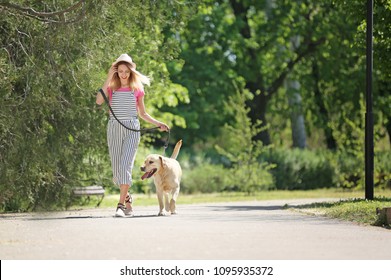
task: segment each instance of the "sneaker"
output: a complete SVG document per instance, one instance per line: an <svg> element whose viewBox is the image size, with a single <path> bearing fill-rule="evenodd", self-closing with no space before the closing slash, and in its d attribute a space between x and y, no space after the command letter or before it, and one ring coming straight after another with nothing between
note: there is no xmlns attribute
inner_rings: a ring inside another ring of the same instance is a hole
<svg viewBox="0 0 391 280"><path fill-rule="evenodd" d="M125 203L130 205L129 209L127 206L124 211L124 212L126 216L133 216L133 212L132 205L133 200L130 194L128 193L125 199Z"/></svg>
<svg viewBox="0 0 391 280"><path fill-rule="evenodd" d="M115 215L117 217L125 217L125 210L126 210L123 204L119 203L118 203Z"/></svg>
<svg viewBox="0 0 391 280"><path fill-rule="evenodd" d="M133 209L131 208L125 208L124 213L126 216L133 216Z"/></svg>

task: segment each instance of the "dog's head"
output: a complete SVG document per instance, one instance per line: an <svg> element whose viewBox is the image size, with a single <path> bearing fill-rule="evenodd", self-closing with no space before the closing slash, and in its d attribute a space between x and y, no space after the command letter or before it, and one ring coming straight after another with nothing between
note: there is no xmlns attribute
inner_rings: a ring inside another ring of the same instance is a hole
<svg viewBox="0 0 391 280"><path fill-rule="evenodd" d="M161 169L164 168L164 160L162 156L156 154L152 154L152 155L147 156L142 167L140 168L142 172L145 172L143 176L140 178L143 180L151 177L157 172Z"/></svg>

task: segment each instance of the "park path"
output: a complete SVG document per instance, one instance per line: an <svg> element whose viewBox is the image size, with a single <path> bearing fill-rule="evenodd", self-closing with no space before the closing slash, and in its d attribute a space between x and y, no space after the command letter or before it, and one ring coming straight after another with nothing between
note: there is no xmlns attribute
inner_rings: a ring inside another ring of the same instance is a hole
<svg viewBox="0 0 391 280"><path fill-rule="evenodd" d="M135 218L113 218L113 209L102 208L45 213L11 214L0 215L0 259L5 260L33 259L40 260L54 259L59 260L73 259L108 260L156 260L160 259L195 260L209 259L230 260L260 259L269 260L391 260L391 231L380 227L364 226L322 217L305 214L285 209L284 204L292 206L326 200L285 200L220 203L185 205L178 204L179 215L157 217L157 207L135 207Z"/></svg>

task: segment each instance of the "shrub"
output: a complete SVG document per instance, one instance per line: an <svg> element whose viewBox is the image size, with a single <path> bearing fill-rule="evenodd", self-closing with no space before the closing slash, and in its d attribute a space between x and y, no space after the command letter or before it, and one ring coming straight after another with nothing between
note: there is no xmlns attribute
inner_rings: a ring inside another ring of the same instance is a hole
<svg viewBox="0 0 391 280"><path fill-rule="evenodd" d="M390 188L391 190L391 151L382 151L384 152L380 152L375 155L374 182L376 186L379 186L383 188Z"/></svg>
<svg viewBox="0 0 391 280"><path fill-rule="evenodd" d="M268 147L263 146L262 142L258 140L254 140L256 135L263 129L260 122L253 124L248 116L249 110L246 106L246 94L238 91L235 97L228 100L227 105L231 108L234 115L235 122L232 124L226 123L221 131L221 141L214 147L218 153L226 159L226 163L229 168L227 175L230 184L229 189L234 190L243 191L249 194L255 191L270 189L274 184L273 179L268 170L273 166L266 162L260 162L259 158L264 152L268 151Z"/></svg>
<svg viewBox="0 0 391 280"><path fill-rule="evenodd" d="M335 184L335 168L330 160L331 154L326 151L313 151L297 149L275 149L262 156L263 160L276 165L271 171L275 181L275 185L276 189L285 190L301 190L331 187Z"/></svg>
<svg viewBox="0 0 391 280"><path fill-rule="evenodd" d="M334 155L334 159L336 166L336 186L338 187L351 189L352 188L359 187L364 185L363 181L364 175L364 162L349 153L341 151Z"/></svg>
<svg viewBox="0 0 391 280"><path fill-rule="evenodd" d="M184 170L181 185L181 191L185 193L205 193L220 192L226 188L229 184L229 179L226 175L230 173L221 165L217 165L211 164L207 162L195 167L187 169L185 166Z"/></svg>
<svg viewBox="0 0 391 280"><path fill-rule="evenodd" d="M365 162L361 157L357 158L357 157L346 152L340 152L334 156L334 160L336 165L336 187L348 188L365 187ZM384 187L382 188L390 187L391 173L391 160L390 162L391 155L391 151L384 151L375 153L374 158L374 185L377 186Z"/></svg>

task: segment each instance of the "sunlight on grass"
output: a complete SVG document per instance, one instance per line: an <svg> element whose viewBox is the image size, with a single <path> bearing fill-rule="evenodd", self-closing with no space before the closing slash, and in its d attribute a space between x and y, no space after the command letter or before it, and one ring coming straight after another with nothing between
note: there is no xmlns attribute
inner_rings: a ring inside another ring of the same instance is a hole
<svg viewBox="0 0 391 280"><path fill-rule="evenodd" d="M381 209L387 207L391 207L391 198L388 194L388 197L382 196L375 197L374 200L366 200L362 198L358 199L341 199L340 201L336 202L313 203L309 204L292 207L286 207L288 208L309 214L318 215L349 221L364 225L386 226L388 229L390 225L386 225L380 216L376 213L376 209Z"/></svg>

